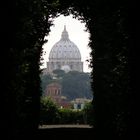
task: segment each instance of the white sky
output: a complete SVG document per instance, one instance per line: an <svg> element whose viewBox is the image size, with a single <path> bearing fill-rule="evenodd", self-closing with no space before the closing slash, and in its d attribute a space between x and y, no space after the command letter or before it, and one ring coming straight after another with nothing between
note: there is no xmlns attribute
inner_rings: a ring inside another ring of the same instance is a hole
<svg viewBox="0 0 140 140"><path fill-rule="evenodd" d="M84 72L90 72L91 70L92 69L88 68L88 64L89 64L86 60L90 58L89 52L90 54L90 48L88 47L89 37L89 33L85 31L85 23L82 23L76 19L72 18L72 16L64 16L62 15L55 19L54 18L53 26L51 26L51 30L48 36L44 38L48 40L48 42L43 45L43 50L44 50L43 54L43 58L44 60L40 62L43 62L43 66L42 64L41 68L47 68L46 63L48 60L49 55L50 51L54 44L60 40L62 31L64 30L64 25L66 25L66 30L67 30L69 35L69 39L76 44L79 49L81 54L82 60L84 67L83 65Z"/></svg>

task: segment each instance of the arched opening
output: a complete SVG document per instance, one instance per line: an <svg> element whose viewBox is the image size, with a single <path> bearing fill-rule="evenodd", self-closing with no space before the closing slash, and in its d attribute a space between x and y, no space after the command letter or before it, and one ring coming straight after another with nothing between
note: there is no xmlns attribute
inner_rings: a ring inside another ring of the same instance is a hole
<svg viewBox="0 0 140 140"><path fill-rule="evenodd" d="M49 60L49 55L52 48L54 44L60 40L63 29L64 31L64 26L66 26L66 29L68 33L70 40L71 40L77 45L79 50L80 50L81 56L81 61L84 62L83 65L83 71L86 72L91 72L91 68L89 67L90 63L91 62L89 62L91 58L90 54L91 50L89 46L88 47L89 39L89 32L85 26L85 23L82 22L77 19L73 18L72 15L67 16L61 15L60 16L53 19L53 24L50 28L51 32L50 30L48 37L47 35L45 38L47 41L43 46L42 62L41 69L46 68L46 62L50 61ZM63 52L59 51L60 54ZM71 51L70 54L68 55L71 55Z"/></svg>
<svg viewBox="0 0 140 140"><path fill-rule="evenodd" d="M16 44L14 47L10 47L6 53L11 54L7 56L12 63L6 68L11 70L5 75L8 75L8 87L4 90L9 92L6 96L6 103L12 99L12 105L15 100L16 104L16 110L13 116L12 106L8 106L5 111L10 110L10 114L14 123L10 126L14 128L14 135L32 132L38 128L38 122L40 98L39 63L42 45L44 44L44 36L49 34L51 23L52 22L47 19L55 17L60 14L69 15L71 12L76 18L84 20L90 33L90 40L89 45L92 49L91 55L94 56L94 62L91 58L91 67L94 63L94 68L91 74L93 80L92 83L92 87L94 84L94 109L95 123L96 134L105 138L111 137L111 139L125 136L129 130L130 126L133 122L133 109L131 106L134 101L131 91L129 67L131 50L129 48L130 43L133 47L133 39L128 27L129 19L127 15L130 5L125 1L120 0L116 1L102 1L98 0L90 1L92 0L82 1L84 0L77 1L73 0L67 1L61 0L57 1L41 0L33 1L35 0L27 1L20 0L16 2L18 17L17 21ZM5 126L9 126L9 121ZM91 137L92 133L90 133Z"/></svg>
<svg viewBox="0 0 140 140"><path fill-rule="evenodd" d="M46 104L46 111L45 113L45 106L41 107L40 120L40 124L39 128L47 128L52 127L58 125L57 127L62 127L62 125L66 127L78 127L91 127L90 123L92 120L90 115L90 109L91 103L93 99L93 92L91 89L91 73L90 62L91 58L90 53L91 51L88 45L89 43L89 35L88 31L85 26L85 23L83 23L77 19L73 18L74 15L65 16L61 15L53 20L53 24L50 29L51 30L49 35L45 37L48 41L43 47L42 64L40 67L42 70L41 78L42 82L41 83L42 91L41 104L48 103L48 98L53 101L54 105L57 108L54 113L54 117L53 115L49 123L47 119L50 118L50 114L47 110L49 110L49 104ZM53 95L53 91L58 87L62 94L57 95ZM51 90L52 92L52 96L48 95L47 92ZM66 33L67 37L65 35ZM59 88L58 86L59 83Z"/></svg>

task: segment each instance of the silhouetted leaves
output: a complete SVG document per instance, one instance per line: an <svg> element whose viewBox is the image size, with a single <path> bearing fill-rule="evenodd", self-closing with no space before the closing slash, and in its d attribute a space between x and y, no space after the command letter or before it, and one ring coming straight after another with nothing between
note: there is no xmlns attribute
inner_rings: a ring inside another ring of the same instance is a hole
<svg viewBox="0 0 140 140"><path fill-rule="evenodd" d="M49 0L16 0L16 32L15 45L9 46L6 53L8 58L9 63L5 60L6 64L6 68L8 71L9 80L7 77L8 84L6 90L9 93L5 95L7 103L11 98L16 104L16 116L16 121L13 119L15 121L18 131L22 130L27 131L28 129L33 130L37 128L39 116L39 99L41 94L40 85L40 72L39 68L40 62L40 58L42 51L42 46L45 41L44 38L49 33L52 22L52 18L62 14L68 15L72 13L74 17L86 23L86 26L90 33L90 40L89 45L92 49L91 54L92 57L91 62L91 67L93 67L92 76L92 86L94 90L94 104L95 126L99 135L104 134L103 136L121 137L125 136L132 123L133 109L131 106L133 104L134 100L132 93L130 82L130 78L129 64L131 64L131 58L130 43L133 47L133 38L128 25L131 19L128 18L128 14L131 4L125 0L111 1L113 0L72 0L68 1L64 0L55 1ZM6 83L4 79L4 84ZM10 33L11 39L12 37Z"/></svg>

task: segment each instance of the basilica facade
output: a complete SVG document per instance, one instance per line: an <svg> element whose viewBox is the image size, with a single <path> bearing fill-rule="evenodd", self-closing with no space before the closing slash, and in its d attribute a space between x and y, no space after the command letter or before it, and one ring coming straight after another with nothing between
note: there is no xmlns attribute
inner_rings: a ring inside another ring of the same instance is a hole
<svg viewBox="0 0 140 140"><path fill-rule="evenodd" d="M50 52L49 57L49 61L47 63L47 73L52 73L54 69L55 70L57 69L64 70L66 72L72 71L76 71L83 72L83 62L81 62L81 55L79 50L75 43L70 40L69 37L68 33L66 29L66 26L64 26L64 29L61 35L61 39L56 43L55 43Z"/></svg>

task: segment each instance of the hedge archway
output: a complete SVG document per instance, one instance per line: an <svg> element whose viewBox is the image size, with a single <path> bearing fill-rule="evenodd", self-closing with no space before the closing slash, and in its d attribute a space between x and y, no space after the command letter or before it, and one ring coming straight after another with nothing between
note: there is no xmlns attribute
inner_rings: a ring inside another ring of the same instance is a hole
<svg viewBox="0 0 140 140"><path fill-rule="evenodd" d="M72 14L80 20L86 23L86 26L90 33L90 40L89 45L92 51L91 54L92 55L91 66L93 68L92 75L92 86L94 86L94 99L93 103L94 112L93 112L95 119L94 125L97 131L105 136L120 137L125 136L129 129L128 123L131 118L132 113L131 106L132 101L131 98L130 73L129 69L130 59L130 53L131 51L129 45L132 44L132 41L128 27L128 23L129 19L127 15L130 5L125 1L118 0L120 1L88 0L86 1L82 0L78 1L71 0L66 2L65 0L32 0L28 1L22 0L18 0L16 4L17 17L16 22L16 41L14 46L10 46L8 51L10 63L11 71L7 74L10 79L7 90L7 100L11 102L15 104L16 102L14 115L17 119L15 131L17 133L27 130L36 130L38 126L38 122L40 91L40 80L39 76L40 72L39 68L40 62L40 56L42 52L42 46L44 43L44 36L49 33L53 18L62 14L67 15ZM13 116L13 122L15 122L15 118ZM11 94L13 96L11 101ZM12 106L10 110L13 110Z"/></svg>

